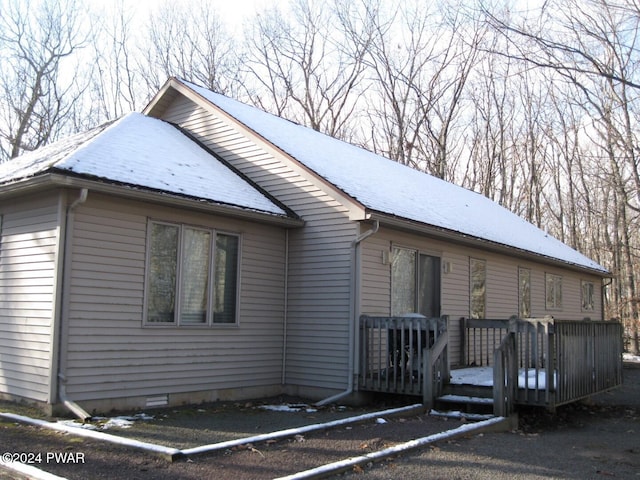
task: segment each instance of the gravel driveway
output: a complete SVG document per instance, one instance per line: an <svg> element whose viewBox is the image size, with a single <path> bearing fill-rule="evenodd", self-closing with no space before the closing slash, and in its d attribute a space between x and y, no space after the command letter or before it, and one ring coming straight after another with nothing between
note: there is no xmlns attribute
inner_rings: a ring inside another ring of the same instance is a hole
<svg viewBox="0 0 640 480"><path fill-rule="evenodd" d="M580 404L563 407L554 415L539 410L521 413L519 429L508 433L487 433L439 443L383 462L340 475L346 478L387 479L565 479L640 478L640 369L625 368L623 388L598 396L591 405ZM388 418L385 424L374 421L262 444L250 445L170 463L156 456L114 445L43 430L38 428L0 420L0 443L6 451L46 453L69 453L82 454L82 462L40 462L38 467L69 479L240 479L270 479L308 469L319 465L378 450L401 442L458 427L460 420L448 420L426 415L414 415L407 418ZM155 412L155 420L120 432L124 435L180 448L328 420L361 413L355 410L327 409L316 412L285 413L263 411L251 403ZM0 470L0 479L17 478Z"/></svg>

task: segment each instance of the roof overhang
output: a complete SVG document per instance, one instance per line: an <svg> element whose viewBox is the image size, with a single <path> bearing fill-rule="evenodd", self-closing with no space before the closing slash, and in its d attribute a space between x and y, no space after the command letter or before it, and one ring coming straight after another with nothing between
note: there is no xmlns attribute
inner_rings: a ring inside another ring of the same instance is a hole
<svg viewBox="0 0 640 480"><path fill-rule="evenodd" d="M611 278L610 272L568 262L508 245L502 244L448 229L418 222L376 211L368 211L367 219L379 222L381 226L410 233L422 235L463 246L471 247L535 262L567 269L604 278Z"/></svg>
<svg viewBox="0 0 640 480"><path fill-rule="evenodd" d="M253 210L233 205L218 203L212 201L143 188L138 186L111 182L54 172L50 172L14 182L0 185L0 200L17 196L41 192L45 189L58 188L86 188L91 191L103 193L134 200L199 211L205 213L213 214L271 224L289 228L301 227L305 224L302 219Z"/></svg>

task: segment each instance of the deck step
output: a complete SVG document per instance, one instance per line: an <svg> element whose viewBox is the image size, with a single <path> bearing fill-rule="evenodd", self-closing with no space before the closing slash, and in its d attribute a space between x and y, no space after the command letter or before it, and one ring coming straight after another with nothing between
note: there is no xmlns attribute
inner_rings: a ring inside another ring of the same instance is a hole
<svg viewBox="0 0 640 480"><path fill-rule="evenodd" d="M455 419L463 419L471 421L480 421L490 419L496 416L490 413L484 414L476 413L472 413L457 411L452 411L434 410L432 409L429 413L430 415Z"/></svg>
<svg viewBox="0 0 640 480"><path fill-rule="evenodd" d="M437 398L437 400L442 402L453 403L477 405L493 405L494 402L492 398L462 395L448 394Z"/></svg>
<svg viewBox="0 0 640 480"><path fill-rule="evenodd" d="M465 392L455 392L457 393L448 392L436 398L435 404L437 409L450 410L459 410L465 414L476 414L483 415L493 413L493 409L494 402L492 397L474 395L473 393Z"/></svg>

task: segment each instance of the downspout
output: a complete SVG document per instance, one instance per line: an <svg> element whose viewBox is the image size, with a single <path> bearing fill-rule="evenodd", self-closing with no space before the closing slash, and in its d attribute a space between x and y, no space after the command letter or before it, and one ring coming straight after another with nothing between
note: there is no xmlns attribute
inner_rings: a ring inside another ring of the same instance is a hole
<svg viewBox="0 0 640 480"><path fill-rule="evenodd" d="M601 281L601 296L600 300L601 314L601 318L603 321L606 320L605 315L605 292L607 288L608 287L613 284L613 279L611 278L610 277L608 283L606 283L603 278L603 281Z"/></svg>
<svg viewBox="0 0 640 480"><path fill-rule="evenodd" d="M352 244L353 252L351 266L352 277L351 281L350 312L350 319L349 338L348 343L349 347L348 380L346 390L337 394L324 399L316 403L317 406L322 406L336 401L353 393L354 387L354 382L356 358L358 351L356 347L357 332L358 328L361 298L360 299L361 271L361 251L360 244L365 240L379 231L379 221L376 219L372 228L356 236Z"/></svg>
<svg viewBox="0 0 640 480"><path fill-rule="evenodd" d="M285 229L285 254L284 277L284 301L283 324L283 340L282 363L282 371L281 384L286 385L286 368L287 346L288 324L288 286L289 264L289 229Z"/></svg>
<svg viewBox="0 0 640 480"><path fill-rule="evenodd" d="M82 188L78 197L72 204L67 207L64 234L64 247L63 264L62 268L63 288L62 303L59 317L60 321L60 335L58 346L60 350L58 372L58 397L65 407L83 421L87 421L91 419L91 415L89 414L76 403L67 397L66 389L67 343L68 332L67 317L69 310L69 297L71 262L71 252L73 240L73 235L74 212L78 205L86 202L88 194L88 188Z"/></svg>

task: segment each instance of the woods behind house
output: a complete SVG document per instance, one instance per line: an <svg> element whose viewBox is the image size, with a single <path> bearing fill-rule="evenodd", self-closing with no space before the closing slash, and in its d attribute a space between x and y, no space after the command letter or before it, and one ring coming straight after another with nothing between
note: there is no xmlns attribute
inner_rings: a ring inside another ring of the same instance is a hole
<svg viewBox="0 0 640 480"><path fill-rule="evenodd" d="M605 291L605 317L622 319L628 350L638 352L640 346L639 295L636 280L640 267L640 127L640 49L640 4L631 0L573 0L538 2L495 2L383 0L293 0L252 13L241 23L233 23L209 1L164 1L147 8L123 1L101 7L87 0L0 1L0 161L5 161L67 135L145 107L149 92L157 91L169 76L178 76L483 194L607 267L613 276Z"/></svg>

